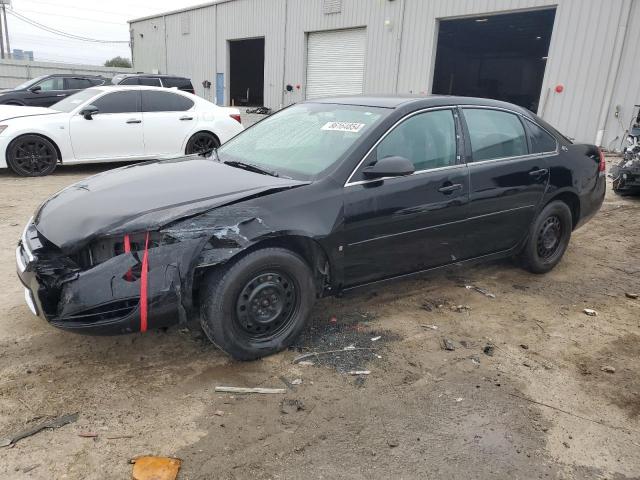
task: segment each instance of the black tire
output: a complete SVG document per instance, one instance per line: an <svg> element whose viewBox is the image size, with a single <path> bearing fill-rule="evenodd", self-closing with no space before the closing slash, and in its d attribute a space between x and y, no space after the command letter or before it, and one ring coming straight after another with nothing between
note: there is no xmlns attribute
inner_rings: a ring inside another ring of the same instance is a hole
<svg viewBox="0 0 640 480"><path fill-rule="evenodd" d="M220 143L216 137L211 132L196 132L188 141L185 150L185 154L199 154L209 152L219 147Z"/></svg>
<svg viewBox="0 0 640 480"><path fill-rule="evenodd" d="M311 270L303 259L290 251L279 248L266 248L250 253L228 267L214 270L205 277L201 295L201 325L208 338L216 345L235 359L244 361L256 359L283 350L289 346L305 326L315 300L315 289Z"/></svg>
<svg viewBox="0 0 640 480"><path fill-rule="evenodd" d="M567 204L561 201L553 201L544 207L532 225L527 242L520 254L520 259L523 267L529 271L538 274L545 273L553 269L561 260L568 246L573 226L572 213Z"/></svg>
<svg viewBox="0 0 640 480"><path fill-rule="evenodd" d="M33 134L27 134L16 138L8 145L6 157L8 165L15 174L22 176L33 177L49 175L55 170L58 162L58 156L57 151L53 143L47 139L41 136Z"/></svg>

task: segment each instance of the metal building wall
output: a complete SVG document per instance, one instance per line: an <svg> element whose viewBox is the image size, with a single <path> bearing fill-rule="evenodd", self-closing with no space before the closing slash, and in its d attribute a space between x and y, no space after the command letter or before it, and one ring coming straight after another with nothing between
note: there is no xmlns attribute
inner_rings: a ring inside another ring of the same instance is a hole
<svg viewBox="0 0 640 480"><path fill-rule="evenodd" d="M602 145L606 146L623 131L606 103L613 90L613 101L627 109L635 103L640 103L638 54L640 35L634 26L638 24L639 8L634 9L635 24L624 33L631 0L342 0L341 12L326 14L323 10L324 0L232 0L131 23L135 70L169 72L190 76L198 93L212 100L215 88L215 72L224 73L228 92L228 40L257 37L265 37L265 105L275 108L305 99L306 41L309 32L365 26L367 34L364 88L366 93L429 93L431 89L439 23L439 19L512 12L518 10L558 7L541 94L540 112L544 118L577 141L594 142L598 131L606 124ZM181 33L181 15L191 15L189 35ZM205 91L199 83L206 79L214 83L210 91ZM624 57L616 80L617 55L622 51ZM286 84L302 86L290 93L283 91ZM555 93L554 86L561 83L566 87L562 93ZM163 39L166 24L167 50ZM621 118L628 124L628 112Z"/></svg>

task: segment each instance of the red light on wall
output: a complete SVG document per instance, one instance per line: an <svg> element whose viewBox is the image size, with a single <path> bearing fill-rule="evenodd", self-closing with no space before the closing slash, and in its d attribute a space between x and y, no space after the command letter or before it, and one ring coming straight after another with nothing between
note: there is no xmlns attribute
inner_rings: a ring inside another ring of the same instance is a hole
<svg viewBox="0 0 640 480"><path fill-rule="evenodd" d="M559 84L555 86L555 92L558 93L562 93L564 90L564 86L563 84Z"/></svg>

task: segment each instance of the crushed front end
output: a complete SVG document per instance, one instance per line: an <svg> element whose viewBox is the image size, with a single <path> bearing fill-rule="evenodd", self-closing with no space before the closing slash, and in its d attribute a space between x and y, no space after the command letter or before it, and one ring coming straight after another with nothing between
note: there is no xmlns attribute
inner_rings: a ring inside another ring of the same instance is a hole
<svg viewBox="0 0 640 480"><path fill-rule="evenodd" d="M610 176L613 180L613 188L616 193L633 193L640 194L640 153L636 152L634 155L625 154L624 158L617 164L612 166L610 172Z"/></svg>

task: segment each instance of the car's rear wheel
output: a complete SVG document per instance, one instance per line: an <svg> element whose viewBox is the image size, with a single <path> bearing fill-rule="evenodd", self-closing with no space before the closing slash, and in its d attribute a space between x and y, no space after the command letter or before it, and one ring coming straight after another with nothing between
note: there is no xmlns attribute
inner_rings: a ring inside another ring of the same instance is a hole
<svg viewBox="0 0 640 480"><path fill-rule="evenodd" d="M214 135L208 132L196 132L188 141L185 150L185 154L199 154L209 152L219 147L220 143Z"/></svg>
<svg viewBox="0 0 640 480"><path fill-rule="evenodd" d="M7 148L7 162L12 171L21 176L27 176L31 177L48 175L54 171L57 165L58 159L57 151L53 143L42 136L31 134L20 136L12 141Z"/></svg>
<svg viewBox="0 0 640 480"><path fill-rule="evenodd" d="M546 273L555 267L561 260L568 246L573 226L572 213L567 204L561 201L552 201L540 213L533 224L526 244L520 254L520 258L524 268L534 273Z"/></svg>
<svg viewBox="0 0 640 480"><path fill-rule="evenodd" d="M303 259L288 250L277 248L267 248L252 252L228 267L214 270L205 277L201 295L201 324L206 335L215 344L234 358L240 360L251 360L283 350L290 345L303 328L310 313L315 299L315 289L311 271Z"/></svg>

